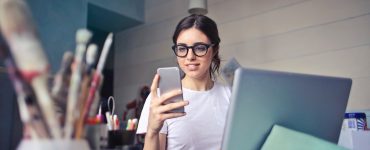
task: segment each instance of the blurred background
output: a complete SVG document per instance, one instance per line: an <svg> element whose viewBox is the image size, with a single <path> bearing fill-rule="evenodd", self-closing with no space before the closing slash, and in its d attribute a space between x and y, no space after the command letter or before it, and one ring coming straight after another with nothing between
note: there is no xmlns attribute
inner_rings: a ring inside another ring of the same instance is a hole
<svg viewBox="0 0 370 150"><path fill-rule="evenodd" d="M208 16L215 20L218 25L221 39L220 50L222 64L235 57L242 66L257 68L353 78L353 83L349 101L346 111L361 111L370 112L370 0L208 0ZM171 50L173 32L178 21L188 15L189 0L46 0L26 0L31 9L32 14L45 50L51 63L52 72L56 73L65 50L74 50L76 29L84 27L90 29L94 34L92 41L102 47L105 38L110 31L115 33L113 47L109 54L104 73L104 83L101 92L102 97L114 96L116 101L116 111L121 118L128 104L139 97L139 89L146 85L150 85L153 77L158 67L176 66L176 60ZM1 61L0 62L0 114L2 120L0 124L0 149L14 149L21 137L21 129L14 91Z"/></svg>
<svg viewBox="0 0 370 150"><path fill-rule="evenodd" d="M370 109L370 59L367 59L370 55L370 0L243 0L208 0L208 16L214 19L218 24L221 40L221 46L220 50L222 62L225 62L234 56L242 66L266 69L287 71L335 76L348 77L353 78L353 85L347 110ZM157 67L162 66L175 66L175 59L170 48L172 44L171 37L177 22L187 14L188 0L146 0L145 5L145 23L135 27L117 33L115 41L114 81L114 96L124 104L124 100L135 96L135 90L143 84L150 84Z"/></svg>

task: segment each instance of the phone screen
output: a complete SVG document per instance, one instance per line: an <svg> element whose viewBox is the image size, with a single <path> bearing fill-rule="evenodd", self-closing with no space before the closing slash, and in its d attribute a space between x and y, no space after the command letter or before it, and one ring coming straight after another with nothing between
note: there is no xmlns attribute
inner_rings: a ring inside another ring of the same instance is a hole
<svg viewBox="0 0 370 150"><path fill-rule="evenodd" d="M178 67L167 67L165 68L158 68L157 71L160 77L159 82L159 96L162 94L175 90L182 90L181 82L180 77L180 72ZM165 104L181 101L183 100L183 96L184 95L180 94L166 101ZM175 109L169 112L184 112L184 107L176 109Z"/></svg>

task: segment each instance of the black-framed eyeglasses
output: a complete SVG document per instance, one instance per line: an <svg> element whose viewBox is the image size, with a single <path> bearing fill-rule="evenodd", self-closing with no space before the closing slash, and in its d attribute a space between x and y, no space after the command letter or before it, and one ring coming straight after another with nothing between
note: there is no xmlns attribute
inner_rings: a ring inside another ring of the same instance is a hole
<svg viewBox="0 0 370 150"><path fill-rule="evenodd" d="M172 46L172 48L176 56L181 57L186 57L188 53L190 47L193 51L194 55L199 56L197 57L201 57L205 55L206 55L209 47L214 46L214 44L207 44L201 43L197 43L192 46L188 46L183 44L180 44Z"/></svg>

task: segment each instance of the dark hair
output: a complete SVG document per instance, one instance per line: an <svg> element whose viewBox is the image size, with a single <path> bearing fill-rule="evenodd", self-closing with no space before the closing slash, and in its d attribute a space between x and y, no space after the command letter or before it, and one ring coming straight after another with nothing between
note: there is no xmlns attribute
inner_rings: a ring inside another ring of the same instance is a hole
<svg viewBox="0 0 370 150"><path fill-rule="evenodd" d="M212 62L210 68L211 79L216 77L216 72L217 74L219 73L220 63L221 61L219 55L219 44L221 40L220 40L216 23L213 20L206 16L193 14L182 19L178 24L173 35L173 43L176 44L177 39L181 31L192 28L193 27L199 30L205 34L211 42L213 44L213 52L214 56L212 58Z"/></svg>

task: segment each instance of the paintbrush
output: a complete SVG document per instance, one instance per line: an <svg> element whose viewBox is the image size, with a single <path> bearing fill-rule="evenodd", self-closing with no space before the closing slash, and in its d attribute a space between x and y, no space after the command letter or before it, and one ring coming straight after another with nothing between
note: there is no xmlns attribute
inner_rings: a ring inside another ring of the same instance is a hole
<svg viewBox="0 0 370 150"><path fill-rule="evenodd" d="M82 110L84 106L86 99L88 95L88 92L91 81L91 75L92 69L96 59L97 51L97 45L95 44L90 44L87 50L86 57L86 66L83 74L84 76L83 80L82 80L80 97L79 100L79 104L78 106L79 110ZM79 112L82 113L82 111ZM80 116L82 115L81 113Z"/></svg>
<svg viewBox="0 0 370 150"><path fill-rule="evenodd" d="M72 52L68 51L64 53L60 68L54 77L53 86L51 91L51 95L54 100L61 111L61 114L65 114L66 112L66 104L67 104L66 100L67 96L66 91L68 85L69 78L71 71L71 67L70 67L73 61L73 56Z"/></svg>
<svg viewBox="0 0 370 150"><path fill-rule="evenodd" d="M93 66L95 62L98 48L96 44L90 44L88 47L86 55L86 68L85 73L81 86L81 91L78 108L81 110L85 107L85 102L88 95L89 86L91 82L91 75ZM76 126L76 130L75 135L76 139L80 139L82 135L83 125L84 121L82 117L81 119L82 114L82 110L81 112L80 110L79 118L77 121Z"/></svg>
<svg viewBox="0 0 370 150"><path fill-rule="evenodd" d="M89 94L85 103L85 106L82 111L82 116L80 117L84 120L82 121L86 121L90 109L92 109L96 110L98 108L91 108L91 106L94 102L95 98L95 94L97 93L97 88L98 90L102 77L102 71L104 67L108 52L109 52L111 45L113 41L113 33L110 33L107 37L107 38L104 44L102 52L100 56L97 68L95 72L94 73L93 77L89 91Z"/></svg>
<svg viewBox="0 0 370 150"><path fill-rule="evenodd" d="M4 59L4 64L6 68L8 75L11 80L17 96L17 102L19 109L20 118L25 128L29 134L30 138L34 139L45 138L51 137L50 136L45 127L45 123L46 124L42 118L38 117L39 115L38 111L31 111L32 107L36 107L31 104L27 104L27 100L28 100L28 102L32 95L30 88L27 83L25 83L23 79L22 79L18 70L12 58L9 53L9 49L2 36L0 32L0 58ZM35 119L36 117L41 119Z"/></svg>
<svg viewBox="0 0 370 150"><path fill-rule="evenodd" d="M24 126L27 127L29 132L32 139L38 139L39 137L36 132L34 128L30 125L31 117L26 104L26 97L27 97L26 93L24 89L24 84L21 80L17 73L14 63L11 59L8 53L8 48L4 40L3 39L1 33L0 36L0 58L4 59L4 64L5 66L10 79L11 79L13 86L17 95L17 102L19 109L20 118Z"/></svg>
<svg viewBox="0 0 370 150"><path fill-rule="evenodd" d="M95 94L92 94L92 103L88 104L87 107L89 107L89 111L88 116L90 117L95 116L97 110L99 105L99 101L100 97L99 92L102 86L104 79L103 71L105 64L110 48L113 41L113 33L110 33L107 37L107 38L104 44L102 52L100 56L96 71L95 72L93 76L93 78L92 85L96 85L95 86L90 92L95 91Z"/></svg>
<svg viewBox="0 0 370 150"><path fill-rule="evenodd" d="M93 67L95 63L97 54L98 48L96 44L90 44L88 47L86 55L86 64L87 62L86 73L89 74L90 74Z"/></svg>
<svg viewBox="0 0 370 150"><path fill-rule="evenodd" d="M59 124L57 120L53 103L48 91L47 81L49 65L38 38L30 16L30 13L24 1L18 0L2 0L0 3L0 25L2 33L10 48L12 54L22 76L32 87L36 95L39 104L50 131L51 131L52 137L57 138L61 138L61 132Z"/></svg>
<svg viewBox="0 0 370 150"><path fill-rule="evenodd" d="M73 129L76 117L76 114L78 114L77 107L76 107L79 95L80 90L81 74L83 63L83 57L85 53L86 49L86 45L92 36L92 33L86 29L81 29L77 31L76 36L76 40L77 46L76 45L75 63L75 67L72 73L69 90L68 93L67 110L66 117L66 121L64 129L64 136L67 140L68 139L72 137Z"/></svg>

